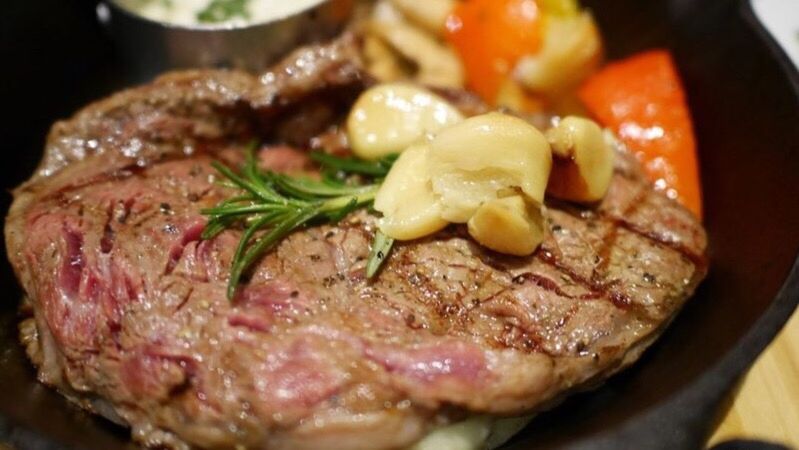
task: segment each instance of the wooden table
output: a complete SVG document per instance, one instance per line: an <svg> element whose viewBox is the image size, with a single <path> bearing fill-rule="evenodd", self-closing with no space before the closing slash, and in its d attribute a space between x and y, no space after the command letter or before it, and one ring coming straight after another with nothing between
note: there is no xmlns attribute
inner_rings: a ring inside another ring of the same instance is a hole
<svg viewBox="0 0 799 450"><path fill-rule="evenodd" d="M709 445L735 438L760 439L782 444L799 449L799 310L792 318L776 339L759 358L733 394L729 409L708 442Z"/></svg>

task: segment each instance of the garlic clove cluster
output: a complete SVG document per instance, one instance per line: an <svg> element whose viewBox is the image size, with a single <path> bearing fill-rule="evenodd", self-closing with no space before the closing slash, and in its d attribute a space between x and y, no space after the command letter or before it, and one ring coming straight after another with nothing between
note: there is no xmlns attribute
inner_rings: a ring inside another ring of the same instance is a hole
<svg viewBox="0 0 799 450"><path fill-rule="evenodd" d="M404 85L390 84L372 88L359 99L348 120L348 130L354 153L362 157L371 158L402 151L376 196L374 208L384 214L378 225L383 233L397 240L412 240L435 233L451 223L466 224L469 234L483 246L499 252L514 255L528 255L535 251L545 237L543 206L545 194L570 201L590 203L600 200L608 190L613 172L614 151L600 127L591 120L567 116L545 134L522 119L502 113L489 113L464 119L455 108L439 97L420 88Z"/></svg>

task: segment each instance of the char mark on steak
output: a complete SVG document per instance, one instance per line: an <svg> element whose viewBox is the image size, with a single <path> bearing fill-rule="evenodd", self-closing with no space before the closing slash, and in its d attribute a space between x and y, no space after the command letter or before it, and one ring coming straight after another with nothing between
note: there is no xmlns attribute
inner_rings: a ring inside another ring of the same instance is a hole
<svg viewBox="0 0 799 450"><path fill-rule="evenodd" d="M590 209L547 200L548 237L534 256L519 258L489 252L467 239L462 229L455 226L426 239L399 244L378 279L368 283L362 276L376 219L361 211L336 224L296 231L259 262L233 302L225 298L228 268L241 231L231 228L208 242L197 239L205 219L199 212L231 194L216 182L211 160L241 163L241 147L255 135L270 143L260 153L261 164L274 170L295 171L311 168L303 147L346 148L346 140L336 127L346 107L369 81L359 65L351 36L328 45L302 49L267 74L256 77L239 72L195 71L174 73L93 104L52 128L41 166L29 181L18 188L4 228L11 261L30 302L33 318L25 322L25 342L42 378L88 408L130 425L135 438L148 446L234 448L402 448L421 438L434 423L482 413L509 414L536 411L568 393L606 377L634 361L670 321L705 274L705 232L695 217L651 186L632 156L620 151L610 191L600 205ZM465 112L481 110L472 97L460 96Z"/></svg>

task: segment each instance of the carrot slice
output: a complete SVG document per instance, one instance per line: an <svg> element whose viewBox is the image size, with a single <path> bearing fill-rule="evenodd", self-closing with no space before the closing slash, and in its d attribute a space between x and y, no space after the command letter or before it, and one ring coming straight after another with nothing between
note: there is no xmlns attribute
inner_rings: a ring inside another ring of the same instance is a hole
<svg viewBox="0 0 799 450"><path fill-rule="evenodd" d="M467 0L459 3L447 21L446 30L447 39L457 51L465 67L468 87L490 103L495 101L500 88L517 61L524 55L537 52L541 45L541 12L536 0Z"/></svg>
<svg viewBox="0 0 799 450"><path fill-rule="evenodd" d="M651 50L608 65L588 79L579 90L579 97L590 112L600 122L613 130L641 161L648 175L659 189L663 189L669 197L676 199L699 217L702 213L701 189L697 163L696 146L691 117L686 102L684 91L670 53L664 50Z"/></svg>

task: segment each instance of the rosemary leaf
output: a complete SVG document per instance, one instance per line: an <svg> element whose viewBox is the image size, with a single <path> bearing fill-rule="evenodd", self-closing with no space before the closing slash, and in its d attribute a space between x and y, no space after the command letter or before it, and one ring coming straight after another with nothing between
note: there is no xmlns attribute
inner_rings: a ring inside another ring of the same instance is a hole
<svg viewBox="0 0 799 450"><path fill-rule="evenodd" d="M231 225L233 221L232 218L224 217L213 217L206 225L201 235L201 239L206 240L212 239L221 233Z"/></svg>
<svg viewBox="0 0 799 450"><path fill-rule="evenodd" d="M306 197L310 199L315 199L321 197L337 197L351 195L357 195L371 189L371 186L350 186L341 184L333 185L327 182L308 179L291 178L285 175L275 175L274 180L277 187L288 194L293 195Z"/></svg>
<svg viewBox="0 0 799 450"><path fill-rule="evenodd" d="M372 244L366 267L366 274L369 279L373 278L389 255L393 246L394 239L386 235L379 230L375 234Z"/></svg>
<svg viewBox="0 0 799 450"><path fill-rule="evenodd" d="M278 210L286 207L283 205L265 204L253 203L252 204L242 205L225 205L201 210L201 214L216 216L220 215L231 216L248 214L263 213Z"/></svg>
<svg viewBox="0 0 799 450"><path fill-rule="evenodd" d="M345 217L358 208L359 205L357 197L352 197L346 205L338 209L328 213L326 215L329 221L334 224L339 222Z"/></svg>
<svg viewBox="0 0 799 450"><path fill-rule="evenodd" d="M271 193L269 188L265 189L263 184L260 183L256 180L245 179L236 174L231 169L220 163L215 161L211 163L213 167L238 187L249 192L263 201L279 201L278 195Z"/></svg>
<svg viewBox="0 0 799 450"><path fill-rule="evenodd" d="M385 177L396 159L399 155L390 155L375 161L367 161L350 157L344 158L320 152L313 152L310 156L315 161L327 169L331 169L351 174L358 174L381 178Z"/></svg>
<svg viewBox="0 0 799 450"><path fill-rule="evenodd" d="M325 213L329 213L348 206L353 199L358 206L372 203L379 189L379 185L375 184L367 186L362 192L355 195L343 196L329 199L324 202L321 207L321 211Z"/></svg>
<svg viewBox="0 0 799 450"><path fill-rule="evenodd" d="M243 261L243 257L249 243L252 238L257 231L286 212L279 212L261 216L257 218L249 225L241 239L234 254L233 261ZM241 274L249 267L241 263L235 263L231 272L231 281L228 287L228 297L232 299Z"/></svg>
<svg viewBox="0 0 799 450"><path fill-rule="evenodd" d="M314 217L318 213L318 208L315 204L304 209L296 211L287 215L283 221L264 235L257 239L255 243L237 260L232 269L227 295L229 299L233 299L238 285L242 275L254 262L270 249L294 230Z"/></svg>

